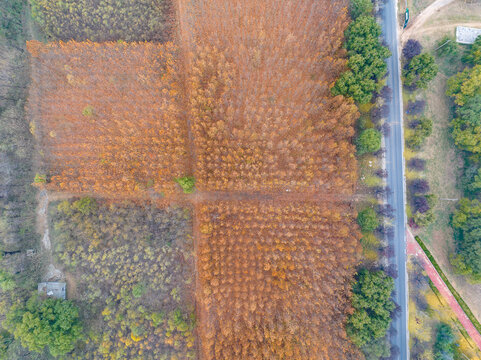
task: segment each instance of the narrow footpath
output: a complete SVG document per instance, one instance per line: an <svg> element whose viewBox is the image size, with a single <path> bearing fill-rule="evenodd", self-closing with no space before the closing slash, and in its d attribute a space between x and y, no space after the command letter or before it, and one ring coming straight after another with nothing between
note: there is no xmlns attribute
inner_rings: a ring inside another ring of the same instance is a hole
<svg viewBox="0 0 481 360"><path fill-rule="evenodd" d="M406 230L407 243L407 250L408 254L416 257L423 267L431 280L447 302L471 338L476 344L481 351L481 336L477 330L458 303L424 252L417 242L409 229Z"/></svg>

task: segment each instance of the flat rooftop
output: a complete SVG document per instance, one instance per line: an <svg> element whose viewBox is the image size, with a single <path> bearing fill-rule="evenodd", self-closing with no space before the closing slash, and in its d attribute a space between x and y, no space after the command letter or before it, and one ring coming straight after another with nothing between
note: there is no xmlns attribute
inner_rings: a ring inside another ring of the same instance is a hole
<svg viewBox="0 0 481 360"><path fill-rule="evenodd" d="M479 28L474 28L462 26L457 26L456 31L456 40L458 43L465 44L473 44L475 41L477 37L481 35L481 29Z"/></svg>
<svg viewBox="0 0 481 360"><path fill-rule="evenodd" d="M62 299L66 299L66 283L58 282L43 282L38 284L38 293L46 295L50 297L60 298Z"/></svg>

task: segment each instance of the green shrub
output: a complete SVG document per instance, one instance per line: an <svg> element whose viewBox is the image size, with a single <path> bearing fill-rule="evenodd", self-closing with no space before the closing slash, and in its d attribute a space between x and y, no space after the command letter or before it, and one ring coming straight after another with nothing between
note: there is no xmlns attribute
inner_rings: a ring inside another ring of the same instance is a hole
<svg viewBox="0 0 481 360"><path fill-rule="evenodd" d="M182 187L184 193L186 194L190 194L194 192L195 190L195 178L191 176L187 176L180 178L174 180Z"/></svg>
<svg viewBox="0 0 481 360"><path fill-rule="evenodd" d="M453 57L457 55L458 55L458 47L455 39L447 35L442 38L436 42L436 49L437 47L436 53L438 56L449 57Z"/></svg>
<svg viewBox="0 0 481 360"><path fill-rule="evenodd" d="M370 207L363 210L358 213L357 221L363 232L370 232L375 230L379 225L379 221L376 212Z"/></svg>
<svg viewBox="0 0 481 360"><path fill-rule="evenodd" d="M2 269L0 269L0 286L2 290L6 292L14 289L16 285L12 274Z"/></svg>
<svg viewBox="0 0 481 360"><path fill-rule="evenodd" d="M34 183L37 184L45 184L47 181L47 176L44 174L39 174L37 172L34 179Z"/></svg>
<svg viewBox="0 0 481 360"><path fill-rule="evenodd" d="M92 106L88 105L82 110L82 115L88 117L93 116L94 112L94 108Z"/></svg>
<svg viewBox="0 0 481 360"><path fill-rule="evenodd" d="M426 138L431 135L433 125L432 120L425 117L420 118L415 120L417 123L416 127L413 130L412 134L406 138L406 146L411 149L416 150L420 148L423 144Z"/></svg>
<svg viewBox="0 0 481 360"><path fill-rule="evenodd" d="M428 53L423 53L412 58L407 68L403 70L403 76L404 84L408 86L416 86L420 88L427 88L427 84L436 76L438 71L438 67L433 56Z"/></svg>
<svg viewBox="0 0 481 360"><path fill-rule="evenodd" d="M71 301L59 299L49 298L42 300L36 295L29 299L25 305L19 304L14 305L7 314L7 318L5 322L7 329L14 334L15 338L20 339L22 346L32 351L40 353L47 347L54 357L66 354L73 350L77 341L82 338L83 327L80 322L77 308Z"/></svg>
<svg viewBox="0 0 481 360"><path fill-rule="evenodd" d="M140 298L144 294L146 289L145 290L145 286L143 283L139 283L135 285L134 284L132 291L132 295L133 293L134 298Z"/></svg>
<svg viewBox="0 0 481 360"><path fill-rule="evenodd" d="M363 154L375 152L379 150L381 146L381 138L382 138L381 134L378 130L374 129L367 129L362 132L356 140L356 144L358 155L363 155Z"/></svg>
<svg viewBox="0 0 481 360"><path fill-rule="evenodd" d="M417 212L413 215L413 219L416 224L421 227L423 227L427 226L431 224L435 221L435 217L434 213L432 209L429 210L423 213L419 212Z"/></svg>

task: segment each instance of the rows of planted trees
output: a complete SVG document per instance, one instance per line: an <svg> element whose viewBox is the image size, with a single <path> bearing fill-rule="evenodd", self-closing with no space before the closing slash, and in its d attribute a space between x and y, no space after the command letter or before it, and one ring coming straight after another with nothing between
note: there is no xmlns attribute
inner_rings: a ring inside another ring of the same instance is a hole
<svg viewBox="0 0 481 360"><path fill-rule="evenodd" d="M136 43L110 43L74 42L45 44L35 41L27 43L32 63L32 85L29 98L29 114L34 126L34 135L38 138L43 154L43 164L49 189L78 193L93 193L113 197L150 192L161 195L171 193L175 187L173 179L185 176L187 157L186 144L187 130L180 120L178 73L175 58L176 49L172 44Z"/></svg>
<svg viewBox="0 0 481 360"><path fill-rule="evenodd" d="M355 106L345 98L331 96L330 87L344 66L341 47L342 34L347 24L344 2L316 1L304 1L301 5L294 3L279 4L269 0L259 2L247 1L201 1L182 7L182 32L191 34L192 38L188 43L190 69L188 81L189 111L193 124L196 156L195 169L199 187L206 190L313 190L352 194L356 173L356 167L351 140L354 122L358 115Z"/></svg>
<svg viewBox="0 0 481 360"><path fill-rule="evenodd" d="M200 232L198 259L200 287L198 291L202 313L199 329L202 358L211 359L287 358L306 359L315 357L345 359L357 354L348 340L342 325L350 308L348 294L359 251L358 234L352 230L353 212L348 205L300 203L252 202L221 202L202 204L199 210Z"/></svg>
<svg viewBox="0 0 481 360"><path fill-rule="evenodd" d="M68 301L25 296L14 305L5 324L4 344L20 339L22 350L6 349L25 358L28 350L46 358L60 356L76 359L249 359L363 359L360 349L371 358L387 357L385 337L395 305L391 300L393 279L378 269L356 271L361 254L359 224L369 223L369 216L357 215L349 197L356 191L357 171L356 149L359 157L380 150L381 135L378 129L365 129L353 142L358 111L356 104L368 103L386 72L382 61L390 52L379 42L380 31L367 1L352 4L351 13L355 21L349 26L348 1L207 0L177 1L174 7L162 0L125 1L108 4L102 1L56 1L32 0L34 18L49 40L63 40L49 43L28 41L32 81L27 109L38 151L36 184L50 191L90 196L51 204L49 213L54 262L68 279ZM192 225L189 211L174 207L160 209L155 202L159 197L180 195L179 185L186 193L201 192L200 196L184 196L195 211ZM199 201L222 191L239 192L250 201ZM296 191L299 198L295 203L261 200L288 191ZM311 201L314 192L323 195L342 194L344 203ZM1 273L3 287L10 288L13 280L8 273ZM376 223L366 225L371 233L381 226L375 213ZM179 17L175 28L169 20L176 10ZM174 42L160 43L172 36L174 27L178 34ZM136 203L120 202L126 198L138 198ZM198 234L196 247L190 234ZM373 51L360 46L368 42Z"/></svg>
<svg viewBox="0 0 481 360"><path fill-rule="evenodd" d="M194 324L192 294L193 278L193 252L189 211L179 208L173 208L161 210L152 205L112 204L86 197L75 201L65 201L51 206L52 233L56 248L54 254L63 267L74 279L69 285L75 284L75 298L81 309L82 317L91 331L86 345L75 349L71 356L77 359L96 359L100 358L119 359L195 359L195 339L193 331Z"/></svg>

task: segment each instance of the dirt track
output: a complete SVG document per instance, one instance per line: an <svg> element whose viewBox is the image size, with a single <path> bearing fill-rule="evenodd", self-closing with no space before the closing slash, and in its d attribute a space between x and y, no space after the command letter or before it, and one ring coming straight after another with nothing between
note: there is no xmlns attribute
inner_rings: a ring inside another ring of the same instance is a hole
<svg viewBox="0 0 481 360"><path fill-rule="evenodd" d="M430 5L426 8L417 16L414 19L411 23L402 33L400 38L401 45L415 34L423 25L429 18L443 7L455 1L456 0L437 0Z"/></svg>

